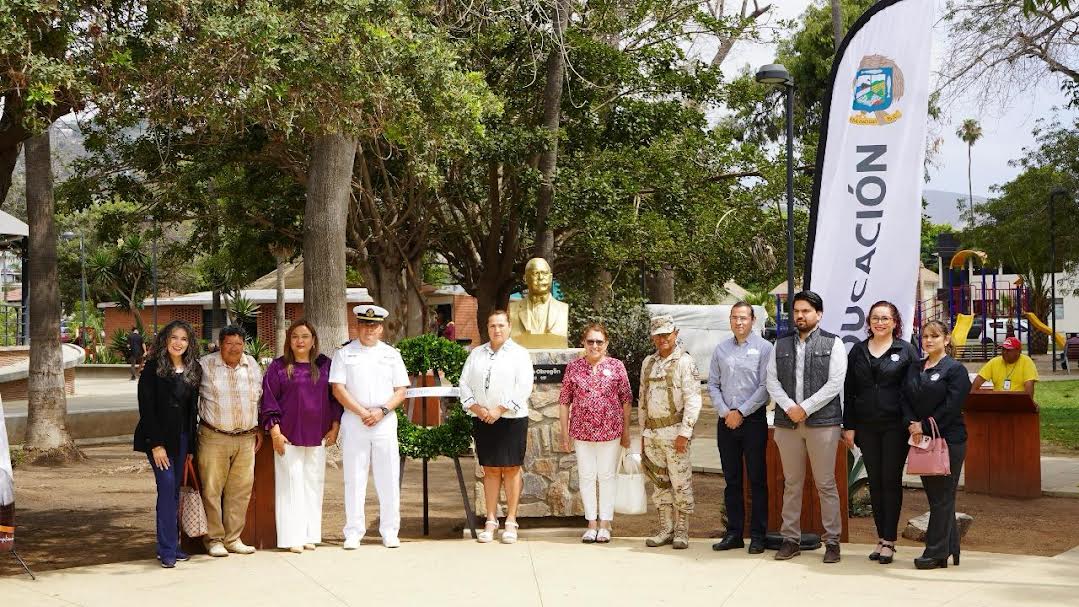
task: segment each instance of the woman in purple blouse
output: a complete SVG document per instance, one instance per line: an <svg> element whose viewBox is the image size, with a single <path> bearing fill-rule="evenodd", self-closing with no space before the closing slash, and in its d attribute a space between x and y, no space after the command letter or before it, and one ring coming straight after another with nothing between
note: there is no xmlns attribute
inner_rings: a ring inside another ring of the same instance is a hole
<svg viewBox="0 0 1079 607"><path fill-rule="evenodd" d="M317 333L312 325L301 319L293 322L286 332L283 356L274 359L264 373L259 424L271 434L275 456L276 525L278 547L297 553L315 549L316 544L321 543L321 525L325 470L325 446L336 443L343 409L332 395L329 385L330 358L320 354Z"/></svg>

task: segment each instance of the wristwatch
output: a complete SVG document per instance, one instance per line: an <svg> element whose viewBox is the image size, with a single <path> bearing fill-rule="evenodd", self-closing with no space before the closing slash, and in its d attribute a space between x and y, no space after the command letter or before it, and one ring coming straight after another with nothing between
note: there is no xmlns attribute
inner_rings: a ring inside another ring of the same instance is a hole
<svg viewBox="0 0 1079 607"><path fill-rule="evenodd" d="M384 416L388 416L390 412L391 411L387 408L383 406L384 407L380 407L380 409Z"/></svg>

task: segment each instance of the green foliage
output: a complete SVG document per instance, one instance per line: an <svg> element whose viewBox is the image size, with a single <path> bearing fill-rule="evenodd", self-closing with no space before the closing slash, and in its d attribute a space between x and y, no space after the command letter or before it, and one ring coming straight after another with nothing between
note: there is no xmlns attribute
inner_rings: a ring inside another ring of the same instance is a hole
<svg viewBox="0 0 1079 607"><path fill-rule="evenodd" d="M440 456L452 457L464 454L471 448L472 434L472 422L458 403L448 407L446 417L441 425L425 428L413 424L399 407L395 410L398 418L398 432L399 452L402 457L417 459L435 459Z"/></svg>
<svg viewBox="0 0 1079 607"><path fill-rule="evenodd" d="M425 428L413 424L405 414L402 407L397 407L399 448L401 456L416 459L434 459L440 456L456 456L467 452L471 445L472 422L458 403L448 406L446 417L441 425ZM431 370L437 374L440 370L449 382L455 385L460 381L460 375L468 352L459 344L431 334L400 340L397 346L410 376L421 376Z"/></svg>
<svg viewBox="0 0 1079 607"><path fill-rule="evenodd" d="M264 341L256 337L253 337L246 341L244 347L245 353L251 356L262 365L264 360L272 359L274 354L273 349Z"/></svg>
<svg viewBox="0 0 1079 607"><path fill-rule="evenodd" d="M130 350L128 344L128 337L130 332L123 329L118 328L112 334L109 341L109 349L119 357L123 361L127 361L130 355Z"/></svg>
<svg viewBox="0 0 1079 607"><path fill-rule="evenodd" d="M260 313L260 306L242 295L236 295L228 299L227 306L235 321L239 324L249 324L257 321L257 318Z"/></svg>
<svg viewBox="0 0 1079 607"><path fill-rule="evenodd" d="M451 384L457 385L460 379L460 374L469 353L461 345L441 337L428 333L416 337L403 339L396 344L396 348L400 351L402 358L409 375L416 376L422 375L430 371L437 373L441 372Z"/></svg>
<svg viewBox="0 0 1079 607"><path fill-rule="evenodd" d="M567 301L570 305L569 340L571 346L578 346L579 337L583 329L588 323L601 322L607 327L609 340L608 351L609 355L622 361L629 377L631 386L636 394L639 385L641 368L644 358L655 350L649 331L650 316L641 298L628 296L617 297L598 309L593 309L591 304L582 299L581 294L570 292L567 297Z"/></svg>
<svg viewBox="0 0 1079 607"><path fill-rule="evenodd" d="M1040 382L1037 389L1037 400L1039 407L1042 440L1046 443L1072 450L1079 450L1079 381L1066 381Z"/></svg>

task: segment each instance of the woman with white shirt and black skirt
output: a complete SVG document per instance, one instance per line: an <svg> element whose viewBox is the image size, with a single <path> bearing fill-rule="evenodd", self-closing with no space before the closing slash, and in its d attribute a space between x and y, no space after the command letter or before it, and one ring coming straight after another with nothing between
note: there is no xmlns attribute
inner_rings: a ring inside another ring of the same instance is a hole
<svg viewBox="0 0 1079 607"><path fill-rule="evenodd" d="M498 528L497 512L500 490L504 488L507 500L506 519L501 539L503 543L514 543L517 539L517 512L522 486L521 468L525 454L528 426L528 402L533 386L533 369L529 352L510 338L509 314L502 310L497 310L488 315L487 326L490 341L471 351L462 370L459 387L462 405L473 418L473 434L477 459L484 471L485 502L487 518L483 531L478 534L478 542L491 542Z"/></svg>

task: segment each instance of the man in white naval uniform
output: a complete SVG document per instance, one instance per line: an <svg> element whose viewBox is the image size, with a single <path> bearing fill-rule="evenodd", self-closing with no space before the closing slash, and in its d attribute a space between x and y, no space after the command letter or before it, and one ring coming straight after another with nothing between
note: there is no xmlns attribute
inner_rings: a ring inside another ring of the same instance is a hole
<svg viewBox="0 0 1079 607"><path fill-rule="evenodd" d="M359 321L359 338L348 343L333 355L329 379L333 393L345 410L341 421L340 440L342 448L346 516L344 550L357 549L366 530L364 507L369 467L372 471L380 507L380 532L384 547L395 548L400 545L398 534L400 525L399 454L396 413L392 411L403 402L409 379L400 352L380 340L388 311L378 306L363 304L353 309Z"/></svg>

